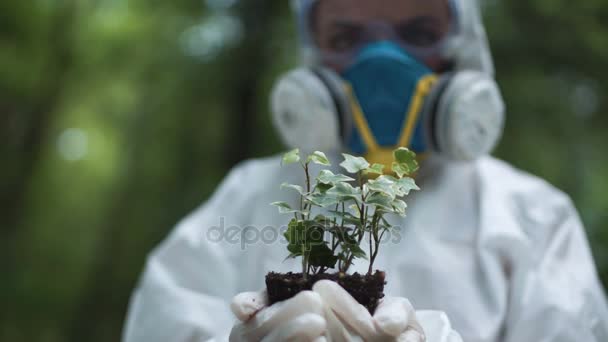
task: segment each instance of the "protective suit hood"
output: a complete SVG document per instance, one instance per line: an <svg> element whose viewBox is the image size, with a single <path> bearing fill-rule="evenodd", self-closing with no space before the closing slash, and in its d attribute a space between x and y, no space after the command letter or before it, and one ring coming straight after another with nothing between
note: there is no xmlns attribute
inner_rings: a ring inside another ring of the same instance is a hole
<svg viewBox="0 0 608 342"><path fill-rule="evenodd" d="M453 61L456 70L474 70L483 72L489 75L494 75L494 67L484 26L482 21L480 8L478 0L450 0L456 10L457 18L455 18L457 25L456 29L457 34L450 39L444 57ZM318 0L292 0L292 7L297 19L302 65L313 66L318 64L318 52L312 37L310 22L311 9Z"/></svg>
<svg viewBox="0 0 608 342"><path fill-rule="evenodd" d="M293 6L297 19L303 65L284 74L276 82L271 95L271 109L273 122L278 134L287 147L311 151L347 151L352 154L365 155L368 160L382 164L390 159L391 151L397 147L408 147L420 155L436 154L453 161L469 161L490 154L500 139L504 125L506 108L494 76L494 69L478 4L475 0L448 0L451 19L449 30L433 45L417 46L400 37L388 23L378 20L361 25L360 39L341 51L318 47L312 36L311 17L317 0L293 0ZM446 70L425 64L425 54L450 65Z"/></svg>

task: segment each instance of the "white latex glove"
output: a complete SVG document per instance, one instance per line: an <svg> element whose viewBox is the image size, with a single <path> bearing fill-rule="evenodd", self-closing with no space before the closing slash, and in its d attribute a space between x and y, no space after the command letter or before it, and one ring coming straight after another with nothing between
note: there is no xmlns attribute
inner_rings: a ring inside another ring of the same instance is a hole
<svg viewBox="0 0 608 342"><path fill-rule="evenodd" d="M323 280L316 283L313 287L313 291L319 294L323 300L326 310L326 317L328 324L328 335L332 341L352 341L358 338L367 341L397 341L420 342L425 341L424 331L416 319L416 313L408 299L397 297L386 297L382 299L372 316L366 308L360 304L338 284L332 281Z"/></svg>
<svg viewBox="0 0 608 342"><path fill-rule="evenodd" d="M444 312L438 311L423 310L417 312L418 320L427 334L427 342L463 342L462 338L456 331L452 329L451 324L447 316Z"/></svg>
<svg viewBox="0 0 608 342"><path fill-rule="evenodd" d="M240 321L231 331L230 342L251 341L330 341L334 342L363 340L368 341L397 341L420 342L426 341L421 325L417 321L415 312L408 299L391 297L383 298L373 316L338 284L332 281L324 280L315 283L312 291L304 291L293 298L267 307L267 297L265 291L241 293L234 298L231 307L232 311Z"/></svg>
<svg viewBox="0 0 608 342"><path fill-rule="evenodd" d="M229 338L230 342L277 341L324 341L323 336L328 328L324 316L324 307L321 297L312 291L302 291L291 299L268 306L266 291L260 292L250 292L242 293L234 297L231 308L236 317L241 321L233 327Z"/></svg>

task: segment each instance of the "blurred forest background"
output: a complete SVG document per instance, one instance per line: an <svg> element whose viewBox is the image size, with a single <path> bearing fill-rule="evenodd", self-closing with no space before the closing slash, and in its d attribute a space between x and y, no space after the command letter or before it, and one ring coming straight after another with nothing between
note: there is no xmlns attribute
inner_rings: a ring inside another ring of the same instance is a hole
<svg viewBox="0 0 608 342"><path fill-rule="evenodd" d="M136 282L147 254L170 230L174 223L206 199L231 166L243 159L279 152L281 148L269 122L267 98L273 80L296 62L296 52L292 19L287 1L243 0L32 0L24 1L0 1L0 267L0 341L118 341L130 293ZM497 76L504 91L509 113L505 136L496 155L555 184L572 196L586 225L604 284L608 284L608 112L608 43L608 4L602 0L494 0L484 2L484 12L497 68Z"/></svg>

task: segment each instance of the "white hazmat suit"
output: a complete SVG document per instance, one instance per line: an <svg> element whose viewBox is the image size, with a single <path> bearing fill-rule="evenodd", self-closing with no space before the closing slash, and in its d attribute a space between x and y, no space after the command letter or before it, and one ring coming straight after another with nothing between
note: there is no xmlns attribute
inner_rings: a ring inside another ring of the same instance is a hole
<svg viewBox="0 0 608 342"><path fill-rule="evenodd" d="M504 341L509 342L575 341L608 342L608 306L598 278L583 227L573 205L568 197L545 182L515 169L491 156L464 163L446 162L432 157L425 162L417 180L422 190L408 197L408 218L394 218L393 223L402 228L382 248L375 265L387 274L386 295L409 298L415 308L445 311L455 329L466 342ZM126 342L185 341L222 341L227 339L235 321L229 302L237 293L264 288L264 275L270 271L282 272L299 270L298 260L286 260L286 247L277 229L285 225L289 218L281 215L269 203L277 201L295 202L296 198L279 188L281 183L302 183L301 168L281 167L279 157L243 162L231 171L208 202L182 221L165 241L150 254L143 275L131 301L124 336ZM461 8L461 36L451 51L459 69L472 68L492 73L492 63L475 1L463 0L457 2ZM367 262L361 261L355 264L355 271L366 272ZM328 154L335 165L340 161L337 154Z"/></svg>

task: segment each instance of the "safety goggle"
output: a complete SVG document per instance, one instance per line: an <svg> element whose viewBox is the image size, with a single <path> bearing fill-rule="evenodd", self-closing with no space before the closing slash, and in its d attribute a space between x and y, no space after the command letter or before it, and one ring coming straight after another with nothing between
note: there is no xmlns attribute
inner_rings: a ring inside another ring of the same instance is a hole
<svg viewBox="0 0 608 342"><path fill-rule="evenodd" d="M409 22L398 24L389 23L384 21L374 21L363 24L346 20L337 23L346 33L344 38L337 42L329 49L319 47L313 37L309 37L309 42L315 50L319 58L323 62L342 65L346 65L355 60L360 50L371 43L379 41L391 41L397 44L415 58L423 60L429 57L440 56L445 49L450 38L458 34L458 12L456 7L455 0L447 0L450 14L450 21L447 29L442 32L435 32L431 29L418 29L415 24Z"/></svg>

